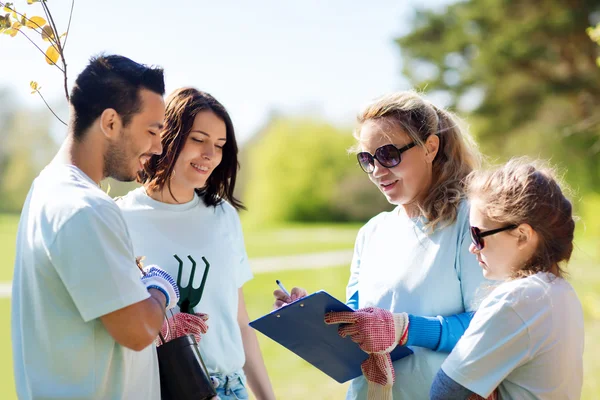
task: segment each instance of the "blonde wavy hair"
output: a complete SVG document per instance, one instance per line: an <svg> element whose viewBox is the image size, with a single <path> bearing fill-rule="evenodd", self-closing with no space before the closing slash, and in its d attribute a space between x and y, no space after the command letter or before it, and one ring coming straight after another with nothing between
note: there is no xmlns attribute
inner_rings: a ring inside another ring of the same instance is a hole
<svg viewBox="0 0 600 400"><path fill-rule="evenodd" d="M423 147L428 137L432 135L439 135L440 145L432 166L432 181L426 197L418 204L419 212L426 220L425 229L431 232L438 228L442 228L451 224L456 220L459 205L465 197L464 180L472 170L479 167L481 163L481 156L475 142L466 130L460 128L458 118L452 113L436 106L426 100L414 91L403 91L382 96L366 106L357 118L358 125L353 136L360 142L360 132L363 124L368 121L383 121L404 132L419 146ZM349 151L356 152L361 151L359 142Z"/></svg>
<svg viewBox="0 0 600 400"><path fill-rule="evenodd" d="M494 170L482 170L473 172L466 180L468 197L479 201L485 206L481 211L485 217L492 221L508 225L529 224L536 232L540 240L537 248L530 260L512 274L511 279L532 275L538 272L549 272L556 266L557 277L565 277L565 271L561 265L569 262L574 246L574 238L575 220L571 203L565 195L556 173L552 168L540 161L532 161L526 158L513 158L503 166Z"/></svg>

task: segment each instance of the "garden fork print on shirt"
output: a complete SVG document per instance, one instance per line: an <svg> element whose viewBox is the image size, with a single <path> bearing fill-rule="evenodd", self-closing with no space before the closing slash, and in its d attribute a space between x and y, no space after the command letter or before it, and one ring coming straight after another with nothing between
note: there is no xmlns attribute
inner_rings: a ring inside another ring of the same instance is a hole
<svg viewBox="0 0 600 400"><path fill-rule="evenodd" d="M182 287L181 282L183 267L183 262L175 253L174 258L179 262L177 281L180 293L180 299L178 303L181 312L190 314L194 313L193 309L200 301L202 297L207 277L210 267L209 263L204 256L202 259L205 264L205 268L202 280L200 285L197 289L193 287L193 283L196 270L196 261L189 255L187 256L192 264L189 280L187 286Z"/></svg>

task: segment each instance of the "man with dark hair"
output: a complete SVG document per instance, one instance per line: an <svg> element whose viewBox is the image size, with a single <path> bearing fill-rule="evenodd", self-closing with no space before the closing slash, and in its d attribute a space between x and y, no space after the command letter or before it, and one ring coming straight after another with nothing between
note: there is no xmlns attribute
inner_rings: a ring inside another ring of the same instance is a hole
<svg viewBox="0 0 600 400"><path fill-rule="evenodd" d="M114 201L99 188L99 182L108 176L125 182L133 180L151 155L162 153L160 134L165 114L163 70L142 65L122 56L112 55L93 58L76 80L71 95L71 117L68 136L55 158L33 182L22 211L17 238L15 267L12 296L11 329L17 395L20 399L53 398L106 399L160 399L158 365L153 342L162 326L165 310L175 306L180 295L173 278L156 266L147 267L141 279L124 219Z"/></svg>

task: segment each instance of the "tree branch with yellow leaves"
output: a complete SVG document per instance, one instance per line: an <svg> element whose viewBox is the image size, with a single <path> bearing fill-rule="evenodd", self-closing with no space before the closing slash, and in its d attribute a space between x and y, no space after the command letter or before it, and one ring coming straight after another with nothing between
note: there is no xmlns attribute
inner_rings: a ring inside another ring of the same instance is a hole
<svg viewBox="0 0 600 400"><path fill-rule="evenodd" d="M61 72L63 76L64 90L67 101L69 101L68 83L67 74L67 65L64 51L69 32L73 12L74 0L72 0L68 24L66 32L60 34L51 12L47 4L47 0L27 0L27 4L31 5L35 3L40 3L45 14L45 18L39 16L27 17L26 13L22 13L17 11L13 3L0 1L0 5L6 13L4 16L0 15L0 33L14 38L19 33L26 37L31 44L43 54L47 63L58 68ZM58 117L46 101L40 91L41 88L36 81L31 81L30 86L32 90L32 94L37 92L49 109L58 120L66 125L64 121ZM34 37L50 43L49 47L45 51L24 31L24 27L36 33Z"/></svg>

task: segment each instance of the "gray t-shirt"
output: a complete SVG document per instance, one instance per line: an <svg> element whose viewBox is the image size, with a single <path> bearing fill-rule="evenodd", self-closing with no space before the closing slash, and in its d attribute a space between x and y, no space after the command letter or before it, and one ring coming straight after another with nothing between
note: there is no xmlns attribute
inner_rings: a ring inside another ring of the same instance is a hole
<svg viewBox="0 0 600 400"><path fill-rule="evenodd" d="M12 297L11 333L17 394L20 399L66 398L73 399L124 399L129 398L160 399L157 358L153 345L137 353L116 343L104 327L99 317L148 298L149 294L140 279L126 225L118 206L91 179L75 166L53 163L43 170L33 183L23 208L17 236L16 255Z"/></svg>

